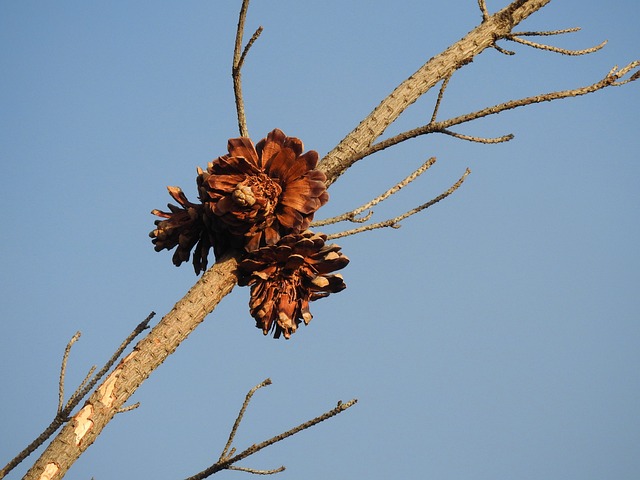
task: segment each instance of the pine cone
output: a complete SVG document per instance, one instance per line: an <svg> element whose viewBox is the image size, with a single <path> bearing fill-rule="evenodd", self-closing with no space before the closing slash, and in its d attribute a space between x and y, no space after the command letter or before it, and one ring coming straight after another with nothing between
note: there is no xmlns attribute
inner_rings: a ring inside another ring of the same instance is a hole
<svg viewBox="0 0 640 480"><path fill-rule="evenodd" d="M248 253L238 266L239 285L251 285L250 313L255 318L257 327L262 329L265 336L272 330L276 339L282 334L288 339L296 330L302 320L307 325L312 318L309 308L309 302L343 290L346 286L340 274L329 274L344 267L349 263L348 258L340 253L340 247L334 244L325 245L326 235L314 233L308 230L302 233L286 235L275 245L269 245Z"/></svg>
<svg viewBox="0 0 640 480"><path fill-rule="evenodd" d="M303 154L303 143L299 139L287 136L276 128L254 147L250 139L245 137L230 139L228 143L229 154L220 157L209 163L206 171L199 170L198 182L200 198L208 212L218 217L236 240L236 245L248 251L253 251L264 245L275 245L283 235L302 232L308 228L313 218L314 212L328 201L325 183L326 177L322 172L315 170L318 159L317 151L309 151Z"/></svg>

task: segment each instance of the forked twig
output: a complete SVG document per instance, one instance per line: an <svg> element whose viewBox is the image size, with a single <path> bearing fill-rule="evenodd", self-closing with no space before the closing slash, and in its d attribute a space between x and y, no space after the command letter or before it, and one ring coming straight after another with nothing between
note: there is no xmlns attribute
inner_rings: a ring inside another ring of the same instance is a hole
<svg viewBox="0 0 640 480"><path fill-rule="evenodd" d="M95 366L91 368L89 373L82 382L83 388L78 388L70 398L64 407L60 408L64 402L64 388L66 365L71 347L80 337L81 333L77 332L71 339L67 345L63 357L59 385L59 402L57 412L53 420L47 428L33 441L0 470L0 479L4 477L56 432L60 426L67 422L72 411L97 383L109 370L118 359L122 353L141 332L148 328L148 324L155 314L155 312L151 312L144 321L137 325L131 334L127 337L101 370L89 382L88 379L95 370ZM127 408L132 409L137 407L137 404Z"/></svg>
<svg viewBox="0 0 640 480"><path fill-rule="evenodd" d="M579 96L589 94L611 86L620 86L640 78L640 72L636 72L628 79L620 81L621 78L640 65L640 61L635 61L620 69L613 67L604 78L590 85L570 90L556 91L509 101L442 121L430 123L404 132L376 143L354 155L349 161L354 163L358 160L402 142L419 136L434 133L440 133L454 125L458 125L491 115L497 114L504 111L534 104Z"/></svg>
<svg viewBox="0 0 640 480"><path fill-rule="evenodd" d="M353 399L346 403L338 402L337 406L323 414L258 444L254 444L238 454L235 454L235 449L230 447L248 405L253 395L258 389L271 384L271 380L267 379L262 382L251 389L246 396L242 406L230 433L228 441L223 450L222 454L217 462L206 469L186 479L187 480L202 480L220 471L227 469L237 470L255 474L265 475L277 473L285 470L284 466L270 470L259 470L250 468L233 466L239 461L244 459L273 444L281 441L287 438L341 413L357 403L357 399Z"/></svg>
<svg viewBox="0 0 640 480"><path fill-rule="evenodd" d="M436 157L431 157L416 170L407 177L382 194L365 204L351 211L341 215L318 221L312 223L313 227L330 225L344 221L350 221L356 223L364 223L371 217L373 213L370 209L410 183L427 170L436 162ZM356 217L366 210L370 210L364 217L358 218Z"/></svg>
<svg viewBox="0 0 640 480"><path fill-rule="evenodd" d="M261 26L255 31L246 46L242 49L242 43L247 12L250 0L243 0L239 16L233 57L232 72L233 84L240 136L245 137L249 136L247 125L242 89L241 74L241 70L248 52L263 30Z"/></svg>
<svg viewBox="0 0 640 480"><path fill-rule="evenodd" d="M462 184L471 171L467 168L465 172L455 184L454 184L447 190L433 199L425 203L394 218L384 221L333 234L327 236L327 240L331 240L348 236L376 229L388 227L399 229L401 221L439 202L450 195L458 189Z"/></svg>
<svg viewBox="0 0 640 480"><path fill-rule="evenodd" d="M244 414L252 397L257 390L264 387L272 384L271 378L267 378L262 382L251 389L247 394L244 401L240 411L237 417L231 430L226 444L218 460L221 461L228 456L230 449L236 434L238 428L244 416Z"/></svg>

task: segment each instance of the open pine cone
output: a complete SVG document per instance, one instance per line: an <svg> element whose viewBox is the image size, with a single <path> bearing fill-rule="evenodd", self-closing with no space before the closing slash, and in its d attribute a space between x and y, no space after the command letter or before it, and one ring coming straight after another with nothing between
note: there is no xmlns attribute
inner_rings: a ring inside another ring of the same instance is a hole
<svg viewBox="0 0 640 480"><path fill-rule="evenodd" d="M276 128L254 147L250 139L243 137L228 140L228 155L224 155L209 163L206 171L199 170L198 182L200 198L208 212L219 218L233 237L239 240L238 245L248 251L253 251L264 245L275 245L282 235L302 232L308 228L316 210L329 201L325 184L326 176L315 168L319 158L317 152L309 151L303 154L303 142L295 137L288 137Z"/></svg>
<svg viewBox="0 0 640 480"><path fill-rule="evenodd" d="M190 203L180 188L169 186L168 191L180 206L168 204L169 213L154 209L151 213L167 220L155 220L156 228L149 234L155 247L153 248L158 252L164 249L170 250L177 247L172 258L174 265L178 266L189 260L191 250L195 248L193 255L193 264L196 274L206 270L208 253L213 244L213 231L207 228L203 205Z"/></svg>
<svg viewBox="0 0 640 480"><path fill-rule="evenodd" d="M276 339L282 334L288 339L296 330L302 320L307 325L312 318L309 308L309 302L343 290L346 286L341 275L330 273L345 267L350 260L340 252L340 247L334 244L325 245L326 235L306 231L300 234L292 234L282 237L276 245L269 245L248 253L238 266L239 285L251 285L250 313L255 318L257 327L262 329L265 336L272 330Z"/></svg>

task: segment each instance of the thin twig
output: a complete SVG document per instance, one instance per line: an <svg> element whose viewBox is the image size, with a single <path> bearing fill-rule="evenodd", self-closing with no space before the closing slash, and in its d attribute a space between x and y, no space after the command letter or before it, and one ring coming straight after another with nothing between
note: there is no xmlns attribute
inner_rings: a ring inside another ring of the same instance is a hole
<svg viewBox="0 0 640 480"><path fill-rule="evenodd" d="M78 404L97 383L111 368L117 361L123 352L141 332L148 328L148 324L155 315L155 312L151 312L144 321L137 325L130 335L125 339L112 356L105 364L103 367L81 391L76 395L70 399L67 405L68 407L73 403Z"/></svg>
<svg viewBox="0 0 640 480"><path fill-rule="evenodd" d="M136 403L126 407L120 408L117 412L118 414L128 412L138 408L140 406L140 402L136 402Z"/></svg>
<svg viewBox="0 0 640 480"><path fill-rule="evenodd" d="M412 138L427 134L439 132L452 126L468 122L491 115L497 114L504 111L533 104L580 96L595 92L610 86L619 86L639 78L640 76L637 72L628 79L623 81L617 81L622 77L640 65L640 61L634 61L620 70L615 67L609 71L605 77L599 81L587 86L574 89L552 92L510 101L495 105L473 112L442 121L428 124L399 134L374 144L358 153L350 161L354 162L375 153Z"/></svg>
<svg viewBox="0 0 640 480"><path fill-rule="evenodd" d="M593 53L601 49L606 45L607 41L605 40L598 45L586 49L578 50L570 50L548 45L542 44L524 39L511 34L504 37L507 40L513 41L534 48L572 56L578 56Z"/></svg>
<svg viewBox="0 0 640 480"><path fill-rule="evenodd" d="M494 144L506 142L511 140L514 138L514 134L509 134L499 137L492 138L471 136L462 134L445 129L442 129L437 132L451 136L458 139L479 143L488 144Z"/></svg>
<svg viewBox="0 0 640 480"><path fill-rule="evenodd" d="M102 369L90 383L86 384L82 390L77 390L70 398L65 406L62 410L58 409L57 413L48 427L33 441L10 461L0 471L0 480L4 477L56 432L58 428L68 421L71 412L94 386L97 382L111 367L117 360L124 350L140 333L146 329L149 322L155 314L155 312L151 312L144 321L137 325L133 331L121 345L116 352ZM90 374L95 370L95 366L90 370ZM86 379L82 383L86 383Z"/></svg>
<svg viewBox="0 0 640 480"><path fill-rule="evenodd" d="M395 228L399 228L401 221L439 202L450 195L460 187L466 178L471 172L468 168L458 181L454 184L446 191L428 202L425 203L394 218L381 222L364 226L350 230L333 234L327 236L327 240L332 240L376 229L388 227Z"/></svg>
<svg viewBox="0 0 640 480"><path fill-rule="evenodd" d="M66 368L70 351L72 346L81 336L81 332L77 331L72 337L68 343L65 349L63 356L60 373L59 384L59 398L57 411L58 415L63 409L64 401L64 388L66 372Z"/></svg>
<svg viewBox="0 0 640 480"><path fill-rule="evenodd" d="M516 54L515 52L504 48L500 46L496 43L494 43L493 46L494 49L498 51L498 52L508 56L512 56Z"/></svg>
<svg viewBox="0 0 640 480"><path fill-rule="evenodd" d="M483 20L483 22L489 19L489 12L488 12L485 0L478 0L478 4L482 14Z"/></svg>
<svg viewBox="0 0 640 480"><path fill-rule="evenodd" d="M573 27L571 28L563 29L548 31L534 31L512 32L511 35L514 36L551 36L564 34L569 33L573 33L581 30L581 27Z"/></svg>
<svg viewBox="0 0 640 480"><path fill-rule="evenodd" d="M451 76L449 76L444 79L440 88L436 102L430 122L431 123L435 122L436 120L437 115L445 90L451 78Z"/></svg>
<svg viewBox="0 0 640 480"><path fill-rule="evenodd" d="M285 466L282 466L275 469L267 470L259 470L243 467L230 466L226 468L229 470L234 470L260 475L269 475L279 473L286 470Z"/></svg>
<svg viewBox="0 0 640 480"><path fill-rule="evenodd" d="M264 387L272 384L271 378L267 378L262 382L254 387L248 392L238 415L231 430L228 440L218 460L221 461L229 455L229 449L230 449L236 434L238 428L243 418L245 412L249 404L252 397L257 390Z"/></svg>
<svg viewBox="0 0 640 480"><path fill-rule="evenodd" d="M70 398L73 398L77 396L84 389L87 384L91 379L93 374L97 368L97 366L93 365L89 370L85 377L82 381L78 386L76 390Z"/></svg>
<svg viewBox="0 0 640 480"><path fill-rule="evenodd" d="M239 16L235 42L232 69L232 75L238 122L240 136L245 137L249 136L247 125L242 89L241 74L241 69L247 54L251 47L263 31L263 27L259 27L254 33L246 46L242 50L242 43L247 12L250 0L243 0Z"/></svg>
<svg viewBox="0 0 640 480"><path fill-rule="evenodd" d="M367 203L351 211L344 214L312 223L312 227L324 226L334 224L343 221L351 221L355 223L362 223L368 220L372 215L374 211L369 211L365 217L359 218L355 218L360 214L381 202L410 183L427 170L436 162L436 157L431 157L416 170L407 177L379 196Z"/></svg>
<svg viewBox="0 0 640 480"><path fill-rule="evenodd" d="M281 441L287 438L341 413L357 403L357 399L353 399L346 403L338 402L337 406L329 411L315 418L301 424L294 428L273 437L258 444L254 444L237 455L230 456L217 462L201 472L186 479L187 480L202 480L222 470L229 469L232 465L245 458L273 444ZM284 470L284 466L279 469L275 469L279 471ZM244 468L243 471L248 471Z"/></svg>

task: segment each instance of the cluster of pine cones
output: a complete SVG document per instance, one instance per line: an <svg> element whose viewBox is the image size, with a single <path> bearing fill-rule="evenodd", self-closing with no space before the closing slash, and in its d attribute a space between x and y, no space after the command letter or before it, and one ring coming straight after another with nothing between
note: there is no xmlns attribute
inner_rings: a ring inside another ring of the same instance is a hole
<svg viewBox="0 0 640 480"><path fill-rule="evenodd" d="M209 163L206 171L198 168L197 184L200 203L191 203L179 187L168 187L169 193L179 205L168 204L169 212L153 210L154 214L164 219L155 221L156 228L150 233L156 251L176 249L172 261L177 267L191 258L196 274L206 271L209 253L212 248L216 259L231 251L243 252L238 268L239 285L251 285L250 312L265 335L272 331L275 337L289 338L301 322L308 324L312 317L309 311L309 302L342 290L346 287L341 275L331 273L348 265L349 259L341 253L338 245L326 244L327 236L308 231L315 211L328 201L324 174L316 169L318 154L313 150L303 153L303 143L297 138L287 136L276 128L254 146L250 138L236 138L228 140L228 153Z"/></svg>

